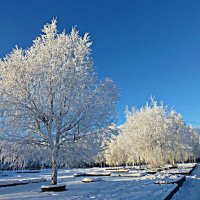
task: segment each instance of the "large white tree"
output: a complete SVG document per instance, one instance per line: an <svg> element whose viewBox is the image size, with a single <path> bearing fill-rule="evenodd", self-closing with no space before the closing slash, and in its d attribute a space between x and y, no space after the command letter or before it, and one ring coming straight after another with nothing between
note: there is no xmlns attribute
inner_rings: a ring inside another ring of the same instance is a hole
<svg viewBox="0 0 200 200"><path fill-rule="evenodd" d="M68 143L71 144L85 137L100 133L110 125L115 120L115 109L116 99L118 95L117 90L111 79L107 78L100 81L97 77L91 56L91 42L87 32L82 38L74 27L69 34L64 31L60 33L57 32L57 23L55 19L49 24L44 25L41 35L34 40L32 46L25 50L17 47L9 54L4 58L0 60L0 77L1 109L3 110L2 125L4 134L0 135L5 139L22 143L37 144L41 146L46 146L51 150L52 164L52 184L57 184L57 175L58 155L62 153Z"/></svg>
<svg viewBox="0 0 200 200"><path fill-rule="evenodd" d="M151 99L150 103L148 103L143 107L139 109L126 110L126 123L122 126L120 135L116 138L110 143L106 152L106 157L107 163L112 165L116 164L135 163L144 163L151 164L154 166L160 166L170 162L174 164L175 161L186 161L193 156L193 152L192 147L197 148L192 141L194 137L193 130L185 124L183 120L181 115L168 107L158 103L153 99Z"/></svg>

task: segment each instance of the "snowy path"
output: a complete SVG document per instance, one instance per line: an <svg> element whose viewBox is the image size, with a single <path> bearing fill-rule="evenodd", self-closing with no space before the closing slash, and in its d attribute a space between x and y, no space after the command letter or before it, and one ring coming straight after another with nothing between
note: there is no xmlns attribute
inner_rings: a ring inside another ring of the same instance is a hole
<svg viewBox="0 0 200 200"><path fill-rule="evenodd" d="M186 180L186 181L176 194L174 195L173 200L200 200L200 164L198 164L192 173L192 175L187 177Z"/></svg>

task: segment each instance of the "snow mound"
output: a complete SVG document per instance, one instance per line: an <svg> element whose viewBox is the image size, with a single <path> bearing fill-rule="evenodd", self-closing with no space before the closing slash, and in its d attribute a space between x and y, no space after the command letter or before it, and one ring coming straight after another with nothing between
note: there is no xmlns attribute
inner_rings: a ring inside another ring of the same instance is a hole
<svg viewBox="0 0 200 200"><path fill-rule="evenodd" d="M0 181L0 188L3 187L9 187L14 186L27 184L32 183L44 182L47 180L44 178L31 178L33 179L28 179L12 180Z"/></svg>
<svg viewBox="0 0 200 200"><path fill-rule="evenodd" d="M84 178L82 181L82 182L87 183L93 182L97 182L103 180L100 178Z"/></svg>
<svg viewBox="0 0 200 200"><path fill-rule="evenodd" d="M86 176L109 176L112 174L109 172L90 172L86 173Z"/></svg>

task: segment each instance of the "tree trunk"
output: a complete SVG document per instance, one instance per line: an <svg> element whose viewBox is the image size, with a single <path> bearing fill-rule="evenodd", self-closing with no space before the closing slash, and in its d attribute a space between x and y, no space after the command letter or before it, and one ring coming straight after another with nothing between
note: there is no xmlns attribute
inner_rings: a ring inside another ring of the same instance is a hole
<svg viewBox="0 0 200 200"><path fill-rule="evenodd" d="M172 157L171 162L172 167L175 166L175 159L173 158Z"/></svg>
<svg viewBox="0 0 200 200"><path fill-rule="evenodd" d="M139 158L139 169L141 169L141 164L140 155Z"/></svg>
<svg viewBox="0 0 200 200"><path fill-rule="evenodd" d="M54 150L53 148L52 157L52 182L50 182L54 185L58 184L57 183L57 170L58 172L57 165L58 151L58 150L56 147Z"/></svg>

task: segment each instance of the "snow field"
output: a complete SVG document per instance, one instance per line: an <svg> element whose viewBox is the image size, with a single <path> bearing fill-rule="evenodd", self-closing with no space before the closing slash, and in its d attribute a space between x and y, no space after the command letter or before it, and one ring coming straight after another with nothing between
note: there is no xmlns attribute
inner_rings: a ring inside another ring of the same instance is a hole
<svg viewBox="0 0 200 200"><path fill-rule="evenodd" d="M40 173L28 174L19 174L9 171L1 173L8 175L0 177L1 181L6 181L8 182L24 180L25 176L29 180L46 179L47 181L45 184L41 182L32 184L22 185L11 187L6 187L0 188L0 199L4 200L21 199L55 199L84 200L91 199L104 200L115 199L113 200L125 199L142 200L140 199L148 200L157 200L164 199L178 186L175 182L183 177L182 175L173 175L161 173L159 172L155 174L145 174L142 176L134 177L118 176L114 177L110 176L101 176L101 181L94 182L86 184L81 181L85 178L92 178L90 177L81 177L83 176L74 177L73 174L87 173L96 174L105 172L105 173L109 172L104 168L92 168L88 169L73 169L59 170L58 179L60 184L66 184L67 191L61 192L49 192L41 193L41 186L50 184L51 174L51 170L49 169L42 170ZM139 170L130 169L130 174L138 173ZM98 176L93 176L92 179L98 178Z"/></svg>

